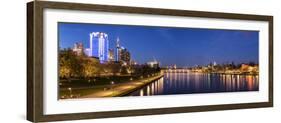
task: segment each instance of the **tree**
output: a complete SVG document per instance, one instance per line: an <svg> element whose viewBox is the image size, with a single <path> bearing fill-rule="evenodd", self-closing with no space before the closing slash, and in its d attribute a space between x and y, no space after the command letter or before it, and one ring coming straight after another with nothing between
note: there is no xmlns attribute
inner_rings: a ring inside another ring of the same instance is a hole
<svg viewBox="0 0 281 123"><path fill-rule="evenodd" d="M107 68L110 73L113 73L113 75L117 75L115 74L120 73L121 65L120 63L109 63L108 65L107 63Z"/></svg>
<svg viewBox="0 0 281 123"><path fill-rule="evenodd" d="M121 74L128 74L127 69L127 67L123 66L121 68Z"/></svg>
<svg viewBox="0 0 281 123"><path fill-rule="evenodd" d="M98 61L90 58L85 58L83 61L83 77L87 77L86 78L95 76L97 74L100 72L100 66Z"/></svg>
<svg viewBox="0 0 281 123"><path fill-rule="evenodd" d="M71 49L66 49L59 51L59 68L60 66L59 75L62 79L63 78L80 77L82 73L83 67L82 65L83 61L83 56L78 56L73 53Z"/></svg>
<svg viewBox="0 0 281 123"><path fill-rule="evenodd" d="M59 63L60 61L59 65L60 63L59 73L59 77L62 78L70 78L71 72L71 70L69 69L71 69L69 64L67 60L64 58L60 58L60 59Z"/></svg>

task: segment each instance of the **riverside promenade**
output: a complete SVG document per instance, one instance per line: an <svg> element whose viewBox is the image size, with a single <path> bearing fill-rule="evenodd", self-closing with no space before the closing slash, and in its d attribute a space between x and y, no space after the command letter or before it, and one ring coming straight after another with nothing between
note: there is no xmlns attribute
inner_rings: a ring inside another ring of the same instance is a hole
<svg viewBox="0 0 281 123"><path fill-rule="evenodd" d="M162 73L160 75L152 76L152 77L139 80L133 81L134 82L121 83L123 84L109 85L110 89L105 90L101 91L98 91L88 95L83 96L80 98L90 98L107 97L113 97L124 96L141 88L148 84L149 84L159 79L164 76Z"/></svg>

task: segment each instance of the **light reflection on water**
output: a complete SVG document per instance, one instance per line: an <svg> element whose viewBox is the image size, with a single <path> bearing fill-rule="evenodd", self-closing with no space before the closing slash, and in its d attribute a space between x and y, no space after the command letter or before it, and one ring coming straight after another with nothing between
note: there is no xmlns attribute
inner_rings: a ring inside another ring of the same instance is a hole
<svg viewBox="0 0 281 123"><path fill-rule="evenodd" d="M142 96L159 95L180 94L203 93L224 92L228 92L251 91L258 91L259 89L259 84L258 75L234 75L218 74L198 73L194 73L190 72L188 73L165 73L163 77L148 85L143 88L136 91L130 94L129 96Z"/></svg>

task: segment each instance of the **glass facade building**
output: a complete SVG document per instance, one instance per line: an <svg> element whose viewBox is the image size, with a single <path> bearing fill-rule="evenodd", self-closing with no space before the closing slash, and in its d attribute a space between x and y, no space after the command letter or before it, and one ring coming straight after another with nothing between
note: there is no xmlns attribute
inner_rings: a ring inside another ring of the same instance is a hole
<svg viewBox="0 0 281 123"><path fill-rule="evenodd" d="M100 32L94 32L90 33L90 46L88 54L88 56L92 57L96 57L99 58L100 62L103 63L108 61L109 55L109 44L108 35L106 33Z"/></svg>

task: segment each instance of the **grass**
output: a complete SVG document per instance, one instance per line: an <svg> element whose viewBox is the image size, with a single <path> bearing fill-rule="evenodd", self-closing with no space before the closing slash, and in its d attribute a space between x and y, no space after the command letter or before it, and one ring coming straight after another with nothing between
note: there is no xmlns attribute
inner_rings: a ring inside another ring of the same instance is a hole
<svg viewBox="0 0 281 123"><path fill-rule="evenodd" d="M105 89L111 89L106 85L101 85L99 86L86 88L78 89L72 89L70 93L70 90L66 89L60 89L60 97L63 98L63 97L68 98L68 97L71 93L72 95L78 97L88 95L92 93L99 92L99 91L103 91Z"/></svg>
<svg viewBox="0 0 281 123"><path fill-rule="evenodd" d="M132 80L140 79L140 77L136 76L110 76L106 77L97 77L86 79L71 79L71 81L65 80L60 80L60 87L63 88L67 88L71 87L73 88L86 87L90 87L100 85L110 85L112 81L113 82L116 84L127 82L134 81Z"/></svg>

